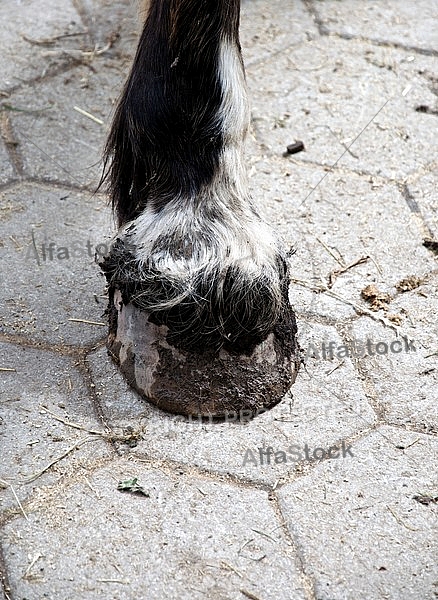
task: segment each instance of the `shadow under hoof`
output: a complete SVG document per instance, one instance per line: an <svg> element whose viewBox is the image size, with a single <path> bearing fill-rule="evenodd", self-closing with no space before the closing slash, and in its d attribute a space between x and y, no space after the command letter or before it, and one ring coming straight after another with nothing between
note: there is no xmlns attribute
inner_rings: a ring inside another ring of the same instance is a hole
<svg viewBox="0 0 438 600"><path fill-rule="evenodd" d="M250 354L233 352L222 349L218 351L208 350L190 351L174 347L168 340L168 327L150 322L149 315L130 303L124 304L121 292L117 289L110 290L108 350L118 364L128 383L150 402L161 409L176 414L225 420L230 413L239 413L251 417L279 403L296 379L299 366L299 348L296 338L297 327L294 314L290 305L284 308L277 324L265 340L254 348Z"/></svg>

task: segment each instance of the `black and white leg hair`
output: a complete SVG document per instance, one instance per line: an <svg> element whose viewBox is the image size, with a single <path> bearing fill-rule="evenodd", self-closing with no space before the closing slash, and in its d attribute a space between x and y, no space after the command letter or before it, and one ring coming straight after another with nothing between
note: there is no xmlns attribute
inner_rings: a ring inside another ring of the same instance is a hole
<svg viewBox="0 0 438 600"><path fill-rule="evenodd" d="M130 304L147 314L149 322L166 328L167 342L180 350L198 353L225 351L248 355L273 332L279 329L291 354L295 349L295 322L288 298L288 278L286 261L274 232L260 217L249 194L243 154L244 141L249 127L249 107L238 33L240 0L151 0L131 72L118 105L106 149L106 177L120 229L110 254L102 264L109 286L111 307L117 290L124 306Z"/></svg>

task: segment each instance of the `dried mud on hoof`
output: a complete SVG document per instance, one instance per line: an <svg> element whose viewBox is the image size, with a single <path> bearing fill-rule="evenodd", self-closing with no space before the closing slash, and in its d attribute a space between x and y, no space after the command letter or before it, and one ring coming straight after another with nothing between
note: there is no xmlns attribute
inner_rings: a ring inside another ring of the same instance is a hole
<svg viewBox="0 0 438 600"><path fill-rule="evenodd" d="M124 305L120 291L116 289L110 296L109 315L110 325L107 346L110 353L119 366L129 384L150 402L163 410L177 414L218 419L230 418L230 414L240 414L250 418L279 403L296 379L299 366L299 348L296 339L296 326L294 313L291 308L284 314L274 331L248 355L230 353L223 349L218 352L191 352L176 348L166 340L168 328L151 323L147 314L130 303Z"/></svg>

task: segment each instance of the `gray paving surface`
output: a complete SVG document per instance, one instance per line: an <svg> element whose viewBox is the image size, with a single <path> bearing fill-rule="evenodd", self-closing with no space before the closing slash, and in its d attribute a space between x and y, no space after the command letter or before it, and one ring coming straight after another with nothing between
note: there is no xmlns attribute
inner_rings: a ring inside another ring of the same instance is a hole
<svg viewBox="0 0 438 600"><path fill-rule="evenodd" d="M247 158L251 184L268 220L275 225L288 247L294 247L290 296L297 312L304 363L293 389L280 405L249 423L198 424L159 412L131 391L106 355L104 313L106 303L104 280L94 262L94 247L103 251L115 227L103 193L93 194L101 169L99 161L113 107L134 51L138 26L133 2L97 0L19 0L0 5L0 455L0 568L5 600L160 599L276 600L431 599L438 597L438 310L437 289L438 207L436 199L438 156L438 2L403 0L244 0L242 11L242 41L252 102L252 131ZM146 495L118 491L117 482L136 478ZM304 141L306 152L284 157L285 146L297 139ZM360 293L371 284L382 296L375 306ZM350 351L357 340L370 343L362 353Z"/></svg>

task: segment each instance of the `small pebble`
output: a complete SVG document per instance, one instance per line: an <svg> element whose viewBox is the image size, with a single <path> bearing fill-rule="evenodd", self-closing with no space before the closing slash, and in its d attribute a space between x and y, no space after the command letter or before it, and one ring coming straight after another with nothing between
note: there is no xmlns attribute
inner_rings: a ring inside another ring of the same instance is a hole
<svg viewBox="0 0 438 600"><path fill-rule="evenodd" d="M302 151L305 149L304 144L302 141L297 141L292 144L287 145L287 153L290 154L294 154Z"/></svg>

